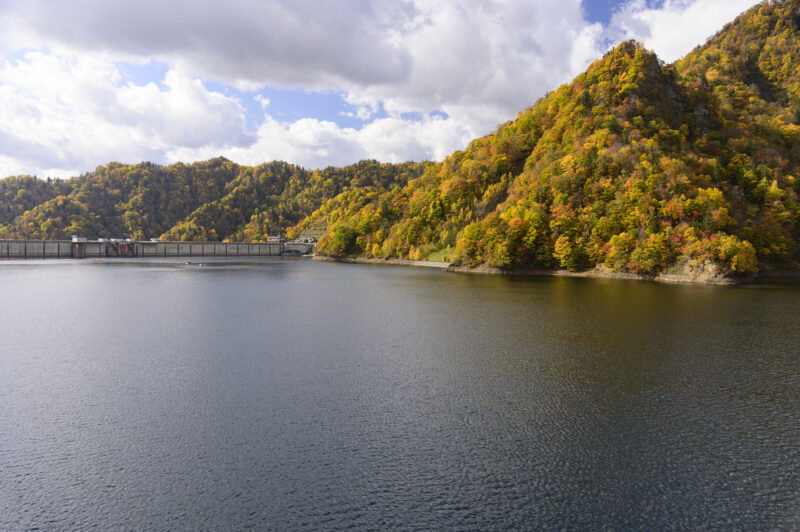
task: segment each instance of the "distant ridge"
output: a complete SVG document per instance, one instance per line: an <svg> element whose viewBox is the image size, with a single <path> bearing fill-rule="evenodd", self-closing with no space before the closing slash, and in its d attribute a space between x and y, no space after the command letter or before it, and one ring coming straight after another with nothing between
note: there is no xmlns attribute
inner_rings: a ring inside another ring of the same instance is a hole
<svg viewBox="0 0 800 532"><path fill-rule="evenodd" d="M264 241L268 235L282 234L326 201L346 188L370 185L388 186L406 183L410 177L417 177L429 163L382 164L375 161L364 161L345 167L311 171L284 162L272 162L253 167L238 165L222 157L188 165L180 163L164 166L147 163L128 165L110 163L82 176L67 180L41 180L26 175L0 180L0 238L63 239L75 234L91 237L130 237L141 240L157 237L174 240L215 241Z"/></svg>

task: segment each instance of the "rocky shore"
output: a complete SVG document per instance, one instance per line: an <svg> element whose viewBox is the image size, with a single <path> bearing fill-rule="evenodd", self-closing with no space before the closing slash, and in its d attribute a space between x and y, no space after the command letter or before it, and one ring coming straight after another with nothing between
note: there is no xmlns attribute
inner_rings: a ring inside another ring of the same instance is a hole
<svg viewBox="0 0 800 532"><path fill-rule="evenodd" d="M537 269L533 268L512 270L506 270L483 265L473 267L453 265L449 262L400 259L389 259L358 257L337 257L315 256L313 260L325 262L335 262L384 265L395 265L432 268L449 272L485 275L565 277L647 281L671 284L692 284L714 286L733 286L768 280L800 280L800 271L766 271L744 276L733 276L722 273L717 265L710 261L696 261L686 260L672 267L668 271L652 275L623 272L616 272L604 265L599 265L590 270L580 271Z"/></svg>
<svg viewBox="0 0 800 532"><path fill-rule="evenodd" d="M693 284L719 286L729 286L743 284L765 279L782 279L791 278L800 279L800 272L764 272L756 275L742 276L734 276L724 275L715 264L709 261L702 262L688 261L679 264L667 271L653 275L614 271L604 265L599 265L593 269L575 272L566 270L529 269L506 270L483 265L473 267L457 266L447 262L429 261L418 261L403 259L388 259L357 257L337 257L315 256L316 261L387 265L396 265L433 268L458 273L489 275L538 276L611 279L660 282L671 284Z"/></svg>
<svg viewBox="0 0 800 532"><path fill-rule="evenodd" d="M336 262L366 264L391 265L398 265L416 267L423 267L447 270L450 268L451 264L447 262L427 261L418 261L403 259L388 259L357 257L339 257L315 256L313 260L325 262Z"/></svg>
<svg viewBox="0 0 800 532"><path fill-rule="evenodd" d="M605 266L601 265L589 270L575 272L567 270L523 269L510 271L484 266L471 267L457 266L450 266L447 270L452 272L493 275L518 275L610 279L660 282L674 284L698 284L723 286L734 285L753 280L755 277L733 277L722 275L712 263L687 266L654 275L639 274L628 272L616 272Z"/></svg>

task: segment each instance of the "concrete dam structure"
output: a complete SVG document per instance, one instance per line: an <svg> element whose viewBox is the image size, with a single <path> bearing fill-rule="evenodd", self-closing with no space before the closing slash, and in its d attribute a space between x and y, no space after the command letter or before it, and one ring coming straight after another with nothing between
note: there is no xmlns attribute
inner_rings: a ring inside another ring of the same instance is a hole
<svg viewBox="0 0 800 532"><path fill-rule="evenodd" d="M71 240L46 241L36 240L0 240L0 259L63 259L110 258L114 257L137 258L192 257L266 257L299 256L312 253L315 246L313 242L284 242L280 241L261 243L227 242L179 242L157 241L107 240L90 241L84 238L76 237Z"/></svg>

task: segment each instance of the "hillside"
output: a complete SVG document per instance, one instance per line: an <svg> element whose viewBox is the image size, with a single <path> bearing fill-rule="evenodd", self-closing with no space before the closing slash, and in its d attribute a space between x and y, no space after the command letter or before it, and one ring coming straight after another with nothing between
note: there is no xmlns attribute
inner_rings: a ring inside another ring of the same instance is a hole
<svg viewBox="0 0 800 532"><path fill-rule="evenodd" d="M290 237L312 229L323 234L317 252L326 255L448 260L465 267L488 266L507 270L550 269L588 270L599 266L619 272L650 274L711 265L721 274L745 274L759 270L800 269L800 0L762 3L736 19L705 44L669 66L637 42L622 42L569 84L561 86L493 132L437 163L381 164L370 160L346 167L312 171L279 161L246 168L221 158L190 165L110 164L69 181L44 180L23 176L0 180L0 238L65 238L72 234L189 240L260 240L285 231Z"/></svg>
<svg viewBox="0 0 800 532"><path fill-rule="evenodd" d="M324 254L411 258L442 258L467 266L486 265L506 269L533 268L583 270L603 265L616 271L649 274L711 262L724 274L750 273L759 269L796 269L800 264L800 179L800 0L757 5L676 64L666 65L636 42L623 42L568 85L561 86L488 136L473 141L466 150L455 153L403 187L387 191L372 189L349 190L324 204L295 230L314 224L328 226L317 251Z"/></svg>
<svg viewBox="0 0 800 532"><path fill-rule="evenodd" d="M163 166L146 163L127 165L112 163L98 168L93 172L68 180L42 180L27 176L13 177L0 180L0 238L63 239L75 234L91 237L128 237L146 239L162 236L173 240L228 240L261 241L268 235L282 234L326 201L350 186L405 184L410 177L418 176L426 165L409 163L396 165L365 161L342 168L331 168L314 172L282 162L267 163L254 167L241 166L222 158L203 162Z"/></svg>

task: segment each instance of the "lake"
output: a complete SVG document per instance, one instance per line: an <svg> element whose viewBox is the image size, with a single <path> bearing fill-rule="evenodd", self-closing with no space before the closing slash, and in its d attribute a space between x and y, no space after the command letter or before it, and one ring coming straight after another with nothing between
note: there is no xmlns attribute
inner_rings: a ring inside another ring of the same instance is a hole
<svg viewBox="0 0 800 532"><path fill-rule="evenodd" d="M361 529L728 528L800 528L800 285L776 284L728 288L580 279L483 277L412 268L275 260L255 264L149 265L51 261L0 264L0 529Z"/></svg>

